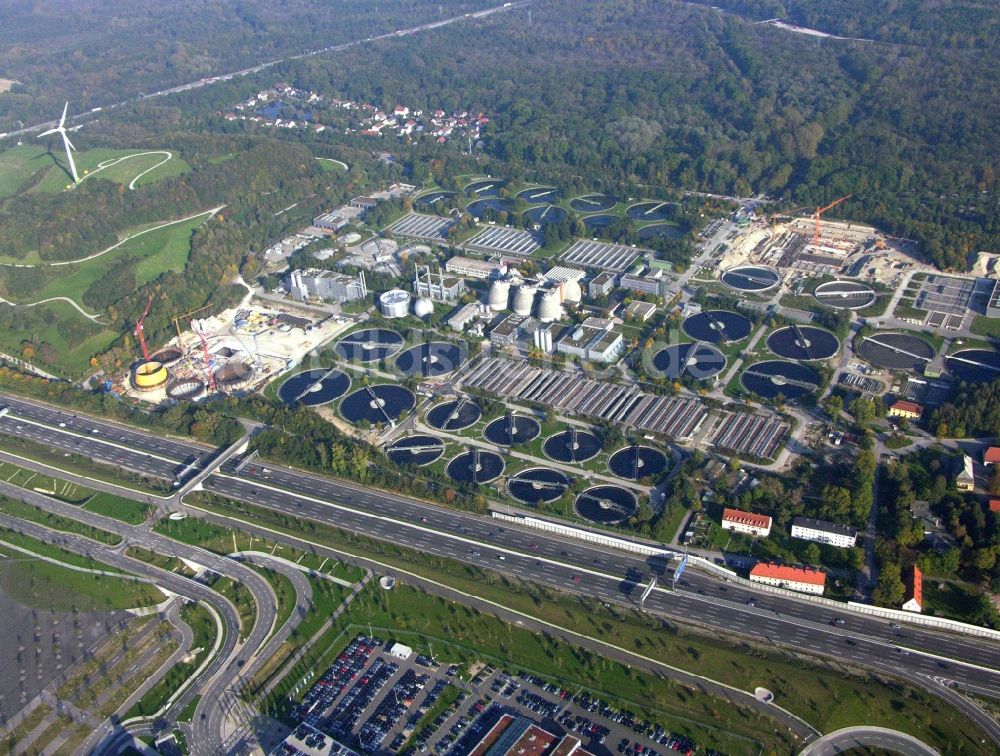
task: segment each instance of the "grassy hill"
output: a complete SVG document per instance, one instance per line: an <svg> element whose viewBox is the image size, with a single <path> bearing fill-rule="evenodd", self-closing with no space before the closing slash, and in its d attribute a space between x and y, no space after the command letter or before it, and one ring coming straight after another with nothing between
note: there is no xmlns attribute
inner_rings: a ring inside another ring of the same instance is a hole
<svg viewBox="0 0 1000 756"><path fill-rule="evenodd" d="M192 170L187 163L170 150L122 150L99 148L73 153L78 173L85 182L100 179L127 186L134 180L137 187L153 183L164 178L183 174ZM0 153L0 199L14 196L21 191L42 192L56 192L64 190L71 182L71 176L61 144L57 140L48 144L42 142L19 145Z"/></svg>

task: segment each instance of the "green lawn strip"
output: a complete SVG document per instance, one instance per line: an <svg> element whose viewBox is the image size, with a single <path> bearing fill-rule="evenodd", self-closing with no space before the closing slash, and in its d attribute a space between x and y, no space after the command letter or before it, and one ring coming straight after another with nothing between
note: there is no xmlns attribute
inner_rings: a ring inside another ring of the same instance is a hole
<svg viewBox="0 0 1000 756"><path fill-rule="evenodd" d="M257 614L257 607L251 592L243 585L228 577L220 576L208 585L229 600L235 607L240 620L240 639L245 639L252 630Z"/></svg>
<svg viewBox="0 0 1000 756"><path fill-rule="evenodd" d="M126 556L151 564L159 568L189 577L193 577L195 573L179 558L162 554L137 546L129 546L125 552Z"/></svg>
<svg viewBox="0 0 1000 756"><path fill-rule="evenodd" d="M122 539L118 535L60 515L52 513L37 506L18 500L0 496L0 510L14 517L43 525L48 528L62 532L77 534L108 545L117 545Z"/></svg>
<svg viewBox="0 0 1000 756"><path fill-rule="evenodd" d="M193 719L194 714L201 699L201 695L199 694L193 697L185 706L177 716L177 722L182 723L191 723Z"/></svg>
<svg viewBox="0 0 1000 756"><path fill-rule="evenodd" d="M289 637L255 672L249 684L251 690L255 691L265 684L279 671L286 661L315 636L322 626L339 606L347 595L347 590L327 580L310 576L308 578L313 590L312 604L300 623L291 633Z"/></svg>
<svg viewBox="0 0 1000 756"><path fill-rule="evenodd" d="M640 652L745 690L759 686L782 691L781 704L824 732L851 725L874 724L910 732L937 746L959 743L977 751L974 727L955 710L925 692L862 670L845 668L777 648L721 638L717 633L705 639L694 627L672 625L642 615L605 608L599 602L569 596L457 562L381 542L306 519L286 517L268 509L198 494L198 506L227 516L245 519L297 538L303 538L363 557L373 558L564 627Z"/></svg>
<svg viewBox="0 0 1000 756"><path fill-rule="evenodd" d="M79 571L38 559L12 549L3 549L10 559L0 561L0 586L12 598L25 605L55 611L100 611L119 610L156 605L164 600L164 595L154 586L148 583ZM11 531L0 531L0 539L18 544L37 553L46 551ZM90 562L82 566L116 572L113 568L97 562ZM57 551L55 558L70 562L69 558Z"/></svg>
<svg viewBox="0 0 1000 756"><path fill-rule="evenodd" d="M0 461L0 479L11 484L25 489L39 492L71 504L79 504L93 495L93 491L77 484L59 478L22 467L6 461Z"/></svg>
<svg viewBox="0 0 1000 756"><path fill-rule="evenodd" d="M0 450L52 467L59 471L106 482L143 493L162 494L171 491L171 482L164 479L144 476L113 465L97 462L84 455L61 451L29 439L0 433Z"/></svg>
<svg viewBox="0 0 1000 756"><path fill-rule="evenodd" d="M412 733L405 743L401 751L405 751L410 744L420 740L429 738L434 729L433 721L459 698L461 691L454 685L448 685L415 725Z"/></svg>
<svg viewBox="0 0 1000 756"><path fill-rule="evenodd" d="M181 609L181 619L190 626L193 632L192 650L198 650L190 660L175 665L168 670L165 676L144 694L140 700L133 705L122 718L127 720L133 717L150 716L159 711L166 702L185 682L191 675L195 673L214 645L217 630L215 621L208 610L199 603L187 603Z"/></svg>
<svg viewBox="0 0 1000 756"><path fill-rule="evenodd" d="M970 331L974 334L994 339L1000 339L1000 319L976 315L973 320L970 326Z"/></svg>
<svg viewBox="0 0 1000 756"><path fill-rule="evenodd" d="M291 616L297 604L297 595L292 581L282 573L272 569L254 564L250 567L262 575L270 584L275 595L277 607L275 622L272 630L268 638L284 626Z"/></svg>
<svg viewBox="0 0 1000 756"><path fill-rule="evenodd" d="M221 526L196 518L177 520L162 518L153 527L154 531L192 546L196 546L221 555L228 555L238 551L256 551L274 555L283 559L301 564L316 571L353 582L360 580L365 572L361 569L329 558L268 539L249 535L245 532Z"/></svg>
<svg viewBox="0 0 1000 756"><path fill-rule="evenodd" d="M82 509L130 524L137 525L145 521L153 510L152 505L106 492L98 492L85 502Z"/></svg>
<svg viewBox="0 0 1000 756"><path fill-rule="evenodd" d="M39 703L14 729L0 739L0 748L6 753L13 753L20 752L18 747L26 737L46 719L53 711L52 707L44 703Z"/></svg>

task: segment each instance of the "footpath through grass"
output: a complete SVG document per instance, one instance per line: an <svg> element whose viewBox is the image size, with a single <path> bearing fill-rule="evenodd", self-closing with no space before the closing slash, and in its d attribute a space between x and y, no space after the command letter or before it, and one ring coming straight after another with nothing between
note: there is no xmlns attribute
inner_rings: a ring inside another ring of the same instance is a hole
<svg viewBox="0 0 1000 756"><path fill-rule="evenodd" d="M288 517L267 509L200 493L189 500L204 509L350 553L396 566L538 618L746 690L760 686L782 692L780 703L824 733L846 726L872 724L910 732L945 752L983 752L976 728L957 711L926 692L865 670L822 661L779 648L703 634L694 627L673 624L620 608L605 608L600 602L561 593L451 560L388 544L305 519Z"/></svg>

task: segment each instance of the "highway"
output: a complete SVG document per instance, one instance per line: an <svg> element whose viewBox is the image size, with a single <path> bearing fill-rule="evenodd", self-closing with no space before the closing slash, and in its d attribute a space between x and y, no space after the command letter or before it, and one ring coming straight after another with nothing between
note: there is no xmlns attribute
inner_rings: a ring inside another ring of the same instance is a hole
<svg viewBox="0 0 1000 756"><path fill-rule="evenodd" d="M230 462L203 482L207 490L296 516L308 518L427 553L448 557L568 592L591 596L607 603L634 606L643 585L655 574L669 582L671 570L662 558L643 558L540 532L518 529L484 516L454 510L336 480L257 463L247 464L237 476ZM966 686L1000 697L1000 649L988 641L911 626L895 629L885 620L822 607L794 597L760 592L689 570L675 591L659 588L650 595L644 609L666 618L801 651L833 658L861 669L875 670L905 678L960 706L999 744L1000 726L957 694L951 686ZM109 453L103 421L88 419L86 424L97 425L99 433L79 436L79 451L99 458ZM57 426L65 412L45 407L47 422L56 421L55 427L35 425L32 432L62 440L68 428ZM140 457L163 439L140 433L133 446ZM183 447L176 453L195 452ZM10 414L19 418L20 408Z"/></svg>

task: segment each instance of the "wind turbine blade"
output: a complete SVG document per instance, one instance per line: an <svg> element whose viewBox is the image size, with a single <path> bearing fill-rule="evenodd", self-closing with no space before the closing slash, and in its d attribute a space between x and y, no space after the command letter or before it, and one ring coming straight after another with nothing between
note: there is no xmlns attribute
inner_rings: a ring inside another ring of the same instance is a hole
<svg viewBox="0 0 1000 756"><path fill-rule="evenodd" d="M78 151L69 139L65 131L62 132L64 141L68 147L74 151Z"/></svg>
<svg viewBox="0 0 1000 756"><path fill-rule="evenodd" d="M65 144L67 157L71 168L71 172L74 182L75 183L79 183L79 179L74 160L73 161L71 146L67 137L64 131L62 131L62 136Z"/></svg>
<svg viewBox="0 0 1000 756"><path fill-rule="evenodd" d="M58 128L53 128L38 135L38 138L40 138L60 132Z"/></svg>
<svg viewBox="0 0 1000 756"><path fill-rule="evenodd" d="M63 127L67 115L68 105L68 101L64 104L64 109L62 115L59 121L59 128Z"/></svg>

